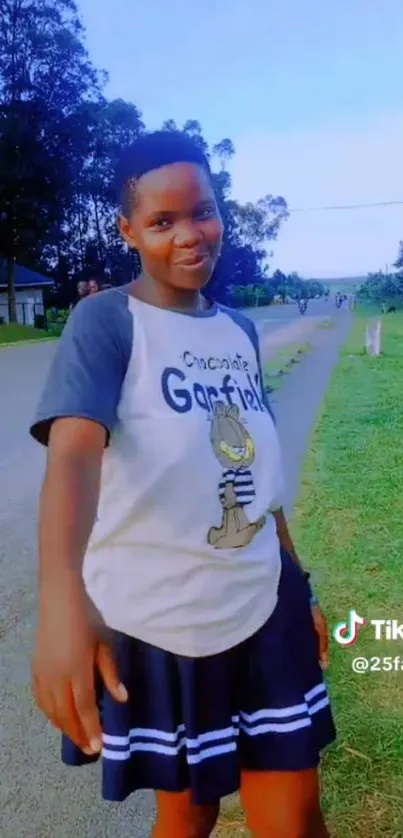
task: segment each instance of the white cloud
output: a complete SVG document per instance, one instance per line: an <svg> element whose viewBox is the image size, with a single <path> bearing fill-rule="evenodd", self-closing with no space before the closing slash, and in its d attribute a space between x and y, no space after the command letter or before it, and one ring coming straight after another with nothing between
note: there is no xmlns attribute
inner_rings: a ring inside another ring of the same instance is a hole
<svg viewBox="0 0 403 838"><path fill-rule="evenodd" d="M380 114L370 122L340 127L282 134L246 132L234 139L236 155L231 166L234 196L241 201L254 200L268 193L284 195L290 208L352 204L403 199L403 114ZM280 232L271 265L287 271L296 270L306 276L328 277L357 276L392 264L397 254L398 242L403 236L403 206L338 212L293 213Z"/></svg>

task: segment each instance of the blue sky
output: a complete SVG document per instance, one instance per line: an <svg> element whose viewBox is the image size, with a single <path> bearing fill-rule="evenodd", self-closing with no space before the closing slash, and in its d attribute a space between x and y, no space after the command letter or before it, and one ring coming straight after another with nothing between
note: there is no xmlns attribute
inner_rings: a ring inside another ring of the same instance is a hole
<svg viewBox="0 0 403 838"><path fill-rule="evenodd" d="M231 165L234 196L242 201L255 200L269 193L283 195L291 208L403 199L403 0L257 0L153 0L134 3L122 0L77 0L87 32L87 45L95 65L109 71L108 95L133 101L141 110L147 127L158 128L167 117L182 125L189 117L200 120L207 141L214 143L227 136L233 140L237 153ZM358 275L393 264L403 232L403 205L385 209L292 214L273 246L271 265L287 271L298 270L302 275L323 277Z"/></svg>

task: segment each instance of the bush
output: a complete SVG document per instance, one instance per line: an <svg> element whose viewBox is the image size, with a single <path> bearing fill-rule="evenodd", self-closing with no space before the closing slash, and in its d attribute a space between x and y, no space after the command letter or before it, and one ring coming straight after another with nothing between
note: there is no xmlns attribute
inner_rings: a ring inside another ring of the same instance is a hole
<svg viewBox="0 0 403 838"><path fill-rule="evenodd" d="M50 336L55 337L60 337L62 333L70 313L68 309L60 309L52 308L47 311L46 316L46 327L48 332Z"/></svg>
<svg viewBox="0 0 403 838"><path fill-rule="evenodd" d="M230 304L236 308L243 308L259 306L269 306L273 299L273 294L267 283L262 283L260 284L245 286L230 286L228 290L230 299Z"/></svg>
<svg viewBox="0 0 403 838"><path fill-rule="evenodd" d="M48 328L47 330L50 337L60 337L62 333L64 328L64 324L62 323L50 323L52 324L48 324Z"/></svg>
<svg viewBox="0 0 403 838"><path fill-rule="evenodd" d="M46 315L48 324L52 324L56 323L64 325L66 323L70 313L68 309L57 309L53 308L48 310Z"/></svg>
<svg viewBox="0 0 403 838"><path fill-rule="evenodd" d="M47 330L47 319L45 314L35 314L34 321L34 327L37 329Z"/></svg>

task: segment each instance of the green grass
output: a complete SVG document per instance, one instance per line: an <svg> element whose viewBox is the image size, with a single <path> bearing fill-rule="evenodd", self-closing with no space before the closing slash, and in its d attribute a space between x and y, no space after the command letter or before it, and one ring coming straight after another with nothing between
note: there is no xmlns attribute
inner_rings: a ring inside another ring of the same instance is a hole
<svg viewBox="0 0 403 838"><path fill-rule="evenodd" d="M277 354L264 365L264 383L267 390L272 391L280 386L283 376L289 372L295 364L299 362L302 356L311 351L312 347L308 342L303 344L294 344L281 351Z"/></svg>
<svg viewBox="0 0 403 838"><path fill-rule="evenodd" d="M12 343L33 340L40 340L47 339L52 336L49 332L37 329L33 327L16 324L7 324L3 325L0 325L0 346Z"/></svg>
<svg viewBox="0 0 403 838"><path fill-rule="evenodd" d="M53 322L49 322L48 327L47 334L49 337L53 337L58 338L62 335L64 328L65 324L61 323Z"/></svg>
<svg viewBox="0 0 403 838"><path fill-rule="evenodd" d="M303 471L300 499L297 505L293 529L300 553L316 575L322 603L331 627L346 619L351 607L367 620L393 618L403 624L403 418L402 403L403 381L403 316L399 314L382 318L382 356L370 359L363 351L366 316L358 316L353 332L335 371ZM403 833L403 642L375 642L372 627L361 631L356 646L346 649L332 643L332 660L329 678L339 736L338 742L325 757L323 772L324 803L332 834L338 838L399 838ZM401 672L375 672L359 675L352 674L353 657L402 656Z"/></svg>

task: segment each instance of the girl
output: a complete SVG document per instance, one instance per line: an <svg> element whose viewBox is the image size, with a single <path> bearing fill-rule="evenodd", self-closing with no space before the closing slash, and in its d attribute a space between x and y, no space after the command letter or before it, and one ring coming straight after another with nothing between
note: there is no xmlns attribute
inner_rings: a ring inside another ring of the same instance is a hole
<svg viewBox="0 0 403 838"><path fill-rule="evenodd" d="M89 294L92 295L98 293L100 289L98 281L95 279L90 279L88 283Z"/></svg>
<svg viewBox="0 0 403 838"><path fill-rule="evenodd" d="M326 663L328 631L319 607L310 602L309 584L295 554L282 510L283 486L279 442L263 389L256 330L248 318L210 302L201 292L211 277L220 252L223 230L207 160L191 139L179 133L160 132L142 137L123 156L118 172L119 228L126 243L140 253L143 274L135 282L88 297L74 311L63 333L31 433L49 449L40 513L39 623L33 672L36 703L63 735L63 760L71 766L91 762L102 753L104 798L121 801L138 788L153 788L158 808L153 838L206 838L215 826L221 797L240 789L250 829L257 838L325 838L327 834L319 803L318 765L320 751L334 739L334 726L319 661Z"/></svg>

